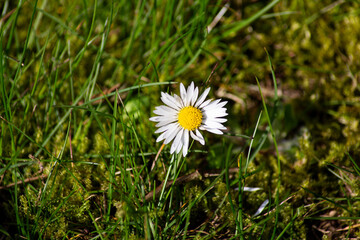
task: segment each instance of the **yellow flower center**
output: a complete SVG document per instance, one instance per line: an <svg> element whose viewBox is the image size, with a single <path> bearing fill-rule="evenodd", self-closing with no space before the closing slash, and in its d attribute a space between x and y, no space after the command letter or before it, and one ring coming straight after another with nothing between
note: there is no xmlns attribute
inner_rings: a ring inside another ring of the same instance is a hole
<svg viewBox="0 0 360 240"><path fill-rule="evenodd" d="M179 123L184 129L191 130L191 131L196 129L201 125L202 119L203 116L201 111L198 109L192 106L188 106L183 108L182 108L178 114L178 121Z"/></svg>

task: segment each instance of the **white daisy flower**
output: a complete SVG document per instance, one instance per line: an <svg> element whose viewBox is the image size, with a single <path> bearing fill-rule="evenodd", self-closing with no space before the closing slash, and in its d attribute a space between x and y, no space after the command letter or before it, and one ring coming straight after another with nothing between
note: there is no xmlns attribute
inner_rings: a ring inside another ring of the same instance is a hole
<svg viewBox="0 0 360 240"><path fill-rule="evenodd" d="M175 152L179 153L181 149L184 157L187 155L189 144L189 135L195 140L199 141L202 145L206 144L203 137L199 130L205 130L217 134L222 134L222 130L227 129L221 124L227 121L224 117L228 115L225 107L226 101L221 102L221 98L213 101L211 99L204 101L211 88L208 88L198 97L199 92L198 87L194 87L193 81L187 90L181 82L180 87L180 97L175 94L172 96L165 92L161 92L161 100L166 105L157 106L154 111L157 116L149 118L151 121L158 122L156 126L158 128L154 133L163 133L155 140L158 142L164 140L164 144L168 144L173 140L170 151L171 154Z"/></svg>

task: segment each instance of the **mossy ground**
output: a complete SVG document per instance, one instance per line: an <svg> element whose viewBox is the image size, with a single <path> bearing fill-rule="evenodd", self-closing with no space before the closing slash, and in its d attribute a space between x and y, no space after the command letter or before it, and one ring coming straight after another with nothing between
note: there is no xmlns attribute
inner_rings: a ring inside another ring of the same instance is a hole
<svg viewBox="0 0 360 240"><path fill-rule="evenodd" d="M103 1L99 0L27 1L3 0L2 5L0 67L1 83L0 194L2 214L0 232L7 239L170 239L229 239L330 239L359 238L360 187L360 84L360 1L299 1ZM179 92L178 81L187 85L193 80L199 87L211 86L210 96L227 100L228 118L226 134L221 136L204 133L206 146L194 142L186 159L171 156L167 145L161 153L153 170L151 166L162 143L156 143L155 126L149 119L155 106L160 105L160 91ZM191 174L200 170L201 176L170 186L162 195L146 200L146 196L164 181ZM258 216L252 216L267 198L270 202ZM254 192L238 191L242 186L262 188ZM240 166L241 172L230 172Z"/></svg>

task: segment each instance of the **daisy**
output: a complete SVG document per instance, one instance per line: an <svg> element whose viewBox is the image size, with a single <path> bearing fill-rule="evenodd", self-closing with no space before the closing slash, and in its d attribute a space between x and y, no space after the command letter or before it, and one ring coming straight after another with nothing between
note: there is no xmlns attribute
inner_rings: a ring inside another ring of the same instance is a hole
<svg viewBox="0 0 360 240"><path fill-rule="evenodd" d="M178 153L182 150L183 157L187 155L189 144L189 135L195 140L199 141L202 145L206 144L203 137L199 130L205 130L217 134L222 134L222 130L227 129L221 124L227 121L224 117L228 115L225 107L226 101L221 102L221 98L213 101L210 99L205 101L205 100L211 88L208 88L198 97L199 92L198 87L194 87L193 81L187 90L187 91L182 83L180 83L180 97L175 94L172 96L165 92L161 92L161 100L166 105L157 106L154 111L157 116L150 118L150 121L158 122L155 126L159 128L154 133L161 133L156 142L164 140L164 144L168 144L173 140L170 151L171 154L175 152Z"/></svg>

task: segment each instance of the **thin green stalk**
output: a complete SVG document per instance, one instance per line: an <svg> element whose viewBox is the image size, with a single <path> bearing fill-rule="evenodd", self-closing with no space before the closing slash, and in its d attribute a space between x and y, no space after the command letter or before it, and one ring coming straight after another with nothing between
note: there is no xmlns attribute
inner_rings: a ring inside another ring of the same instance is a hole
<svg viewBox="0 0 360 240"><path fill-rule="evenodd" d="M161 191L158 203L158 206L156 207L160 208L163 204L162 201L163 203L163 196L165 192L167 182L168 182L170 175L172 169L175 163L175 154L172 154L171 157L170 163L168 169L167 168L167 173L164 181L163 182L163 187Z"/></svg>
<svg viewBox="0 0 360 240"><path fill-rule="evenodd" d="M230 160L231 156L232 144L228 147L225 161L225 181L228 193L229 191L230 193L231 188L230 190L229 172ZM235 221L236 225L236 229L239 230L241 229L239 222L237 218L238 211L236 211L236 210L231 197L231 194L228 194L228 200L230 204L231 209L234 216Z"/></svg>
<svg viewBox="0 0 360 240"><path fill-rule="evenodd" d="M236 229L235 235L239 235L240 233L240 239L244 240L243 229L243 207L243 188L245 184L241 181L242 177L242 154L240 154L238 160L239 171L238 184L239 194L238 199L239 205L238 214L237 218L240 226L240 229ZM245 179L244 180L245 182Z"/></svg>
<svg viewBox="0 0 360 240"><path fill-rule="evenodd" d="M239 183L239 202L238 219L240 227L239 232L240 230L240 238L244 240L243 230L242 207L243 187L245 186L245 182L246 178L243 178L243 181L241 176L242 174L242 156L240 153L239 168L239 177L238 181ZM257 122L250 141L248 153L245 165L244 177L245 176L247 175L247 171L250 160L252 145L255 138L256 134L260 121L262 113L262 111L260 111ZM236 234L237 236L237 232L236 230Z"/></svg>
<svg viewBox="0 0 360 240"><path fill-rule="evenodd" d="M46 124L44 132L47 133L50 126L50 119L52 115L53 107L55 100L57 83L58 79L59 72L59 68L57 67L58 61L54 61L53 64L52 68L55 69L56 69L54 75L56 75L49 78L48 79L48 85L49 85L51 89L49 91L49 101L47 101L46 118L49 121L46 121ZM59 58L60 44L61 44L59 40L57 43L57 45L55 51L55 56L53 56L57 59ZM50 80L54 79L53 82Z"/></svg>
<svg viewBox="0 0 360 240"><path fill-rule="evenodd" d="M255 137L260 121L262 115L262 111L260 111L257 122L250 141L248 153L246 161L245 169L245 173L244 174L246 175L248 167L249 166L251 153L252 145L254 141Z"/></svg>
<svg viewBox="0 0 360 240"><path fill-rule="evenodd" d="M263 15L279 2L281 0L274 0L272 1L262 9L254 14L250 17L246 19L242 20L241 20L230 25L229 29L222 34L222 37L226 37L233 33L238 31L242 29L253 22L254 21L261 17Z"/></svg>
<svg viewBox="0 0 360 240"><path fill-rule="evenodd" d="M282 237L290 227L290 225L291 227L294 221L295 221L298 216L298 211L292 218L290 221L278 236L276 239L276 240L280 240Z"/></svg>
<svg viewBox="0 0 360 240"><path fill-rule="evenodd" d="M38 0L35 0L35 1L32 14L29 25L27 33L27 35L24 46L23 47L23 51L21 57L20 62L18 65L17 70L15 75L13 85L12 83L11 88L9 94L9 99L11 100L13 96L14 91L14 87L16 86L20 76L19 75L21 71L22 65L23 62L24 64L25 57L25 53L27 49L28 44L30 37L32 26L32 25L35 15L37 8L36 8ZM20 5L22 1L20 0L19 5ZM9 41L8 43L9 44L12 41ZM8 45L7 49L9 49L9 45ZM13 24L16 25L16 22ZM17 13L18 15L18 10ZM19 7L20 9L20 6Z"/></svg>
<svg viewBox="0 0 360 240"><path fill-rule="evenodd" d="M12 39L14 34L17 21L19 14L23 4L23 0L19 0L18 4L16 8L16 11L14 19L10 32L8 40L6 47L7 52L9 50L11 45L12 45ZM1 32L2 34L2 31Z"/></svg>
<svg viewBox="0 0 360 240"><path fill-rule="evenodd" d="M273 130L270 117L268 113L267 107L262 93L260 84L257 78L256 79L257 83L261 97L263 105L264 112L269 126L271 135L273 140L276 152L277 161L278 165L278 178L276 191L275 202L276 207L275 218L275 222L271 239L274 239L276 233L279 216L279 192L281 185L281 165L279 152L276 139L275 134Z"/></svg>
<svg viewBox="0 0 360 240"><path fill-rule="evenodd" d="M115 149L115 141L117 125L117 111L118 107L117 102L118 97L115 97L114 105L113 109L113 113L114 119L113 117L112 123L110 145L110 151L113 157L110 160L110 168L109 180L108 199L108 208L107 212L106 221L109 222L111 211L113 195L113 185L115 182L116 162L117 157L118 159Z"/></svg>

